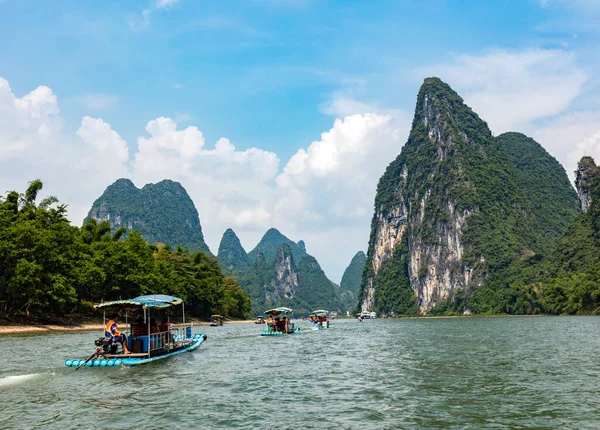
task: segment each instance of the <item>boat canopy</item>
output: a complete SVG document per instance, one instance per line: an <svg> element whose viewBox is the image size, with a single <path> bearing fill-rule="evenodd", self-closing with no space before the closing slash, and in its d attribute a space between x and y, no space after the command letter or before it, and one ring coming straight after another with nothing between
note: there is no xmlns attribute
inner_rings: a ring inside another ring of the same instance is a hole
<svg viewBox="0 0 600 430"><path fill-rule="evenodd" d="M95 308L115 307L138 306L145 308L166 308L175 305L181 304L184 301L180 298L168 295L160 294L150 295L140 296L133 299L110 301L112 302L105 302L95 305Z"/></svg>
<svg viewBox="0 0 600 430"><path fill-rule="evenodd" d="M284 307L278 307L280 308L276 308L268 310L264 312L265 314L270 315L276 316L283 315L291 314L293 312L292 309Z"/></svg>
<svg viewBox="0 0 600 430"><path fill-rule="evenodd" d="M221 319L225 318L221 315L214 314L216 315L212 315L211 318L212 319L216 318Z"/></svg>
<svg viewBox="0 0 600 430"><path fill-rule="evenodd" d="M311 315L325 315L325 317L328 313L328 311L326 310L316 310L312 312Z"/></svg>

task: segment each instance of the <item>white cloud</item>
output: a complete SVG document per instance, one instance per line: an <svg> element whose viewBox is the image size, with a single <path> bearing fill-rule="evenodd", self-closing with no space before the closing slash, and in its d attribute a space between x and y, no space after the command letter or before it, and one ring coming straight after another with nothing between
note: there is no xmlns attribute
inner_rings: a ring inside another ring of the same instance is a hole
<svg viewBox="0 0 600 430"><path fill-rule="evenodd" d="M594 158L597 163L600 163L600 128L596 132L584 138L584 139L577 143L575 150L571 154L571 160L574 166L583 156L590 156Z"/></svg>
<svg viewBox="0 0 600 430"><path fill-rule="evenodd" d="M59 110L57 100L51 89L45 86L41 86L21 98L17 98L13 93L8 82L0 77L0 155L7 157L23 155L28 150L35 149L34 145L42 146L46 145L48 140L61 129L62 125L59 115Z"/></svg>
<svg viewBox="0 0 600 430"><path fill-rule="evenodd" d="M311 252L330 273L341 274L354 254L361 249L366 249L377 183L387 166L399 153L406 140L410 126L409 116L401 113L394 115L369 113L348 116L342 119L336 119L331 129L321 135L321 139L312 143L305 149L301 149L293 155L277 178L278 196L274 209L276 227L298 239L306 240ZM337 255L330 254L334 248Z"/></svg>
<svg viewBox="0 0 600 430"><path fill-rule="evenodd" d="M90 200L99 195L105 187L117 178L127 174L125 166L128 157L126 143L102 120L85 117L76 135L67 135L63 131L57 98L50 88L41 86L21 98L15 96L6 80L0 78L0 169L3 173L1 194L8 190L23 190L29 181L40 177L45 185L44 193L56 194L61 201L69 204L69 216L72 221L79 224L90 208Z"/></svg>
<svg viewBox="0 0 600 430"><path fill-rule="evenodd" d="M178 3L178 0L156 0L155 5L156 9L171 7Z"/></svg>
<svg viewBox="0 0 600 430"><path fill-rule="evenodd" d="M574 53L561 50L529 49L518 52L513 52L496 49L480 55L460 55L451 63L419 69L419 76L428 75L439 76L457 90L474 110L489 123L492 130L498 134L506 131L521 129L531 121L558 114L564 111L581 92L587 77L585 72L577 65Z"/></svg>
<svg viewBox="0 0 600 430"><path fill-rule="evenodd" d="M182 89L186 87L182 84L180 83L176 83L172 85L172 88L177 89Z"/></svg>
<svg viewBox="0 0 600 430"><path fill-rule="evenodd" d="M128 25L131 30L139 30L147 28L150 24L150 19L152 14L156 11L164 10L169 9L177 4L179 0L154 0L149 7L142 10L141 15L141 22L138 17L128 20Z"/></svg>
<svg viewBox="0 0 600 430"><path fill-rule="evenodd" d="M127 145L120 135L111 129L110 125L101 119L95 119L87 116L82 119L81 125L76 134L87 144L96 149L96 156L101 153L106 154L109 158L119 163L123 163L127 162L129 157Z"/></svg>
<svg viewBox="0 0 600 430"><path fill-rule="evenodd" d="M203 134L195 127L191 126L179 131L175 122L169 118L159 118L148 123L146 127L149 136L137 139L139 152L135 155L132 174L136 183L143 185L149 182L156 182L166 178L180 181L188 191L200 213L203 230L212 249L216 250L222 234L229 227L254 234L257 229L263 232L269 227L273 216L270 210L270 204L274 190L272 182L279 169L279 160L276 154L256 148L240 151L227 139L220 138L212 148L207 147Z"/></svg>

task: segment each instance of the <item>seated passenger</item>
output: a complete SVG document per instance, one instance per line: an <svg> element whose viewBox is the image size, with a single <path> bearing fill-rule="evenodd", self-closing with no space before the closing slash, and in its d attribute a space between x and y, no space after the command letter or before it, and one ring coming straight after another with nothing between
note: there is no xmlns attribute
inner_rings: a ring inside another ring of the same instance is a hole
<svg viewBox="0 0 600 430"><path fill-rule="evenodd" d="M110 339L112 344L121 343L123 350L126 355L132 353L128 350L127 343L127 338L124 333L120 333L117 326L117 322L119 321L119 317L116 313L108 322L105 327L105 337Z"/></svg>

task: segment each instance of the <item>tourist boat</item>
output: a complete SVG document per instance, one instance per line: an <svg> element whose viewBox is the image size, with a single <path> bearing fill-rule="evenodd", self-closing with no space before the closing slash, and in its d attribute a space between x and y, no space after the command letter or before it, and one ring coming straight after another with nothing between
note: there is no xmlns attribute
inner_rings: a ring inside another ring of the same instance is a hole
<svg viewBox="0 0 600 430"><path fill-rule="evenodd" d="M224 317L220 315L212 315L211 318L211 322L210 320L209 326L223 326L223 321Z"/></svg>
<svg viewBox="0 0 600 430"><path fill-rule="evenodd" d="M94 353L87 359L67 359L64 364L68 367L113 367L124 366L129 367L143 364L171 357L182 353L196 350L208 337L203 334L192 334L193 323L185 324L185 317L183 299L171 296L159 294L142 296L133 299L99 303L95 307L104 311L104 320L106 325L106 310L125 312L125 323L126 329L122 331L127 334L127 347L131 353L116 352L118 345L112 344L108 338L104 337L95 341L97 347ZM182 305L183 324L173 325L169 322L167 309L180 304ZM162 324L156 324L155 317L162 313L164 319ZM136 323L130 325L131 317L136 317Z"/></svg>
<svg viewBox="0 0 600 430"><path fill-rule="evenodd" d="M309 315L309 319L313 326L313 330L318 330L330 328L330 322L328 316L328 310L315 310Z"/></svg>
<svg viewBox="0 0 600 430"><path fill-rule="evenodd" d="M358 320L362 322L366 319L375 319L377 318L377 314L373 311L372 312L362 311L361 313L357 314L357 316Z"/></svg>
<svg viewBox="0 0 600 430"><path fill-rule="evenodd" d="M272 322L266 321L266 330L260 333L261 336L273 336L280 335L297 333L299 329L292 320L292 316L293 312L292 309L284 307L277 308L265 311L265 314L269 316L269 320L273 320Z"/></svg>
<svg viewBox="0 0 600 430"><path fill-rule="evenodd" d="M257 316L255 321L253 322L256 324L264 324L265 322L265 317L263 316Z"/></svg>

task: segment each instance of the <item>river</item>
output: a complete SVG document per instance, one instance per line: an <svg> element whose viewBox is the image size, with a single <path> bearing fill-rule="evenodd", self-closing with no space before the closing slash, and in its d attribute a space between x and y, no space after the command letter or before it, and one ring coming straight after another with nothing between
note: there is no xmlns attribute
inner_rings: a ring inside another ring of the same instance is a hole
<svg viewBox="0 0 600 430"><path fill-rule="evenodd" d="M195 331L207 334L208 339L197 351L135 368L68 368L63 365L64 358L84 357L94 350L93 340L102 333L86 332L0 336L0 428L201 428L382 429L391 428L600 428L600 317L529 317L436 319L339 320L334 320L330 330L312 331L307 321L296 321L302 329L298 334L278 337L259 337L260 326L252 324L227 324L221 327L198 326Z"/></svg>

